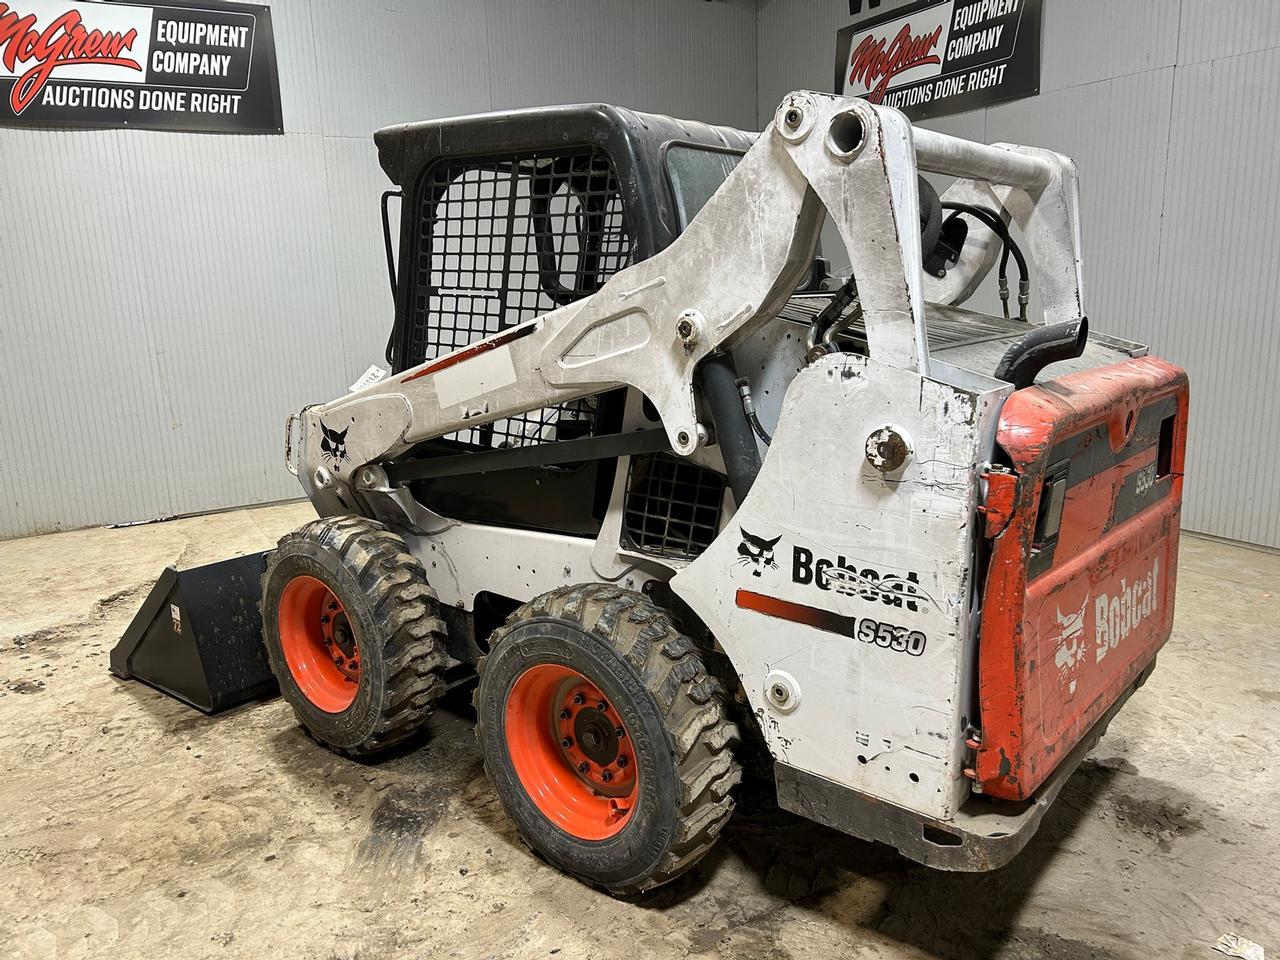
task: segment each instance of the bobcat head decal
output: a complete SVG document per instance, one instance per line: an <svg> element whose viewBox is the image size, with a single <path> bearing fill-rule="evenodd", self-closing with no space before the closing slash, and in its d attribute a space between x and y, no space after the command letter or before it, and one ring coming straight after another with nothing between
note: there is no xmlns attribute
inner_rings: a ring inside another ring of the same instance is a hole
<svg viewBox="0 0 1280 960"><path fill-rule="evenodd" d="M1056 639L1058 644L1055 654L1055 663L1064 679L1083 658L1085 652L1084 633L1085 627L1084 622L1089 601L1087 592L1085 598L1078 612L1064 616L1059 606L1055 611L1059 634Z"/></svg>
<svg viewBox="0 0 1280 960"><path fill-rule="evenodd" d="M774 558L774 549L780 540L781 535L770 540L755 536L740 527L742 540L738 547L738 555L737 563L741 566L752 566L751 574L755 577L760 577L765 569L777 569L778 565Z"/></svg>
<svg viewBox="0 0 1280 960"><path fill-rule="evenodd" d="M330 428L322 420L320 424L323 436L320 445L321 451L328 457L336 461L345 461L348 457L345 440L349 427L339 432Z"/></svg>

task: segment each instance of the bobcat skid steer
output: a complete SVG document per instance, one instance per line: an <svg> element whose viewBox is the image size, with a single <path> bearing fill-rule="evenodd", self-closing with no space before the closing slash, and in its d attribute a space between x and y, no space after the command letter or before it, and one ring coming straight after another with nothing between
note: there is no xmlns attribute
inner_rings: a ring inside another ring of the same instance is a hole
<svg viewBox="0 0 1280 960"><path fill-rule="evenodd" d="M403 192L390 377L289 418L286 457L321 518L284 537L268 558L260 604L271 669L304 726L337 751L367 756L410 738L446 687L475 677L478 738L494 788L528 844L555 866L619 895L673 880L706 853L728 820L753 746L786 809L948 871L998 868L1025 845L1065 781L1147 673L1171 631L1188 398L1185 373L1133 343L1087 331L1076 171L1070 159L1039 148L975 144L913 127L895 110L821 93L794 92L760 135L598 105L541 109L403 125L376 133L382 167ZM851 275L831 278L817 252L825 219L849 255ZM997 268L1005 317L960 307ZM919 171L956 178L940 198ZM1016 308L1009 303L1009 260L1019 272Z"/></svg>

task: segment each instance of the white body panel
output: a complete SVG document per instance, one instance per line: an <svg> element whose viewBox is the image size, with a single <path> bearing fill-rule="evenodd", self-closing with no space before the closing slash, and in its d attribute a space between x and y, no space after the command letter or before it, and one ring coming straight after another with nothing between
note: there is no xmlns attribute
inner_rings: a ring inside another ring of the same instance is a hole
<svg viewBox="0 0 1280 960"><path fill-rule="evenodd" d="M458 523L430 536L409 535L405 538L411 551L424 566L429 581L442 604L472 611L477 593L487 591L524 601L568 583L597 581L603 579L592 570L590 561L594 540L470 523Z"/></svg>
<svg viewBox="0 0 1280 960"><path fill-rule="evenodd" d="M972 599L974 523L979 492L976 465L983 457L991 417L1008 388L978 394L921 378L918 374L851 354L826 357L799 374L788 391L777 433L755 485L731 523L705 553L672 580L672 588L704 618L734 662L772 753L788 764L940 819L950 818L970 790L960 768L976 649L969 623ZM900 471L885 477L868 463L864 451L867 436L888 421L910 438L913 453ZM745 608L738 597L743 590L856 620L840 632ZM864 620L901 627L926 639L920 656L855 638ZM765 540L781 537L773 549L773 564L741 562L738 547L746 532ZM778 670L792 676L799 696L781 710L765 696L766 679ZM880 585L918 577L917 598ZM838 571L841 556L850 572Z"/></svg>

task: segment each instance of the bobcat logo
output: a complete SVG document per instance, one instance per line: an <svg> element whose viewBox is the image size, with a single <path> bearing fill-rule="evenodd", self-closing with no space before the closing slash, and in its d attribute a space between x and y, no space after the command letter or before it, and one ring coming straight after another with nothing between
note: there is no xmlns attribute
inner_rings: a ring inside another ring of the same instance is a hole
<svg viewBox="0 0 1280 960"><path fill-rule="evenodd" d="M1058 644L1054 659L1061 677L1065 681L1083 659L1085 651L1084 634L1084 620L1089 601L1089 597L1087 593L1085 599L1078 612L1064 617L1059 606L1055 612L1060 632L1056 639ZM1070 693L1074 693L1076 682L1073 677L1069 684Z"/></svg>
<svg viewBox="0 0 1280 960"><path fill-rule="evenodd" d="M323 436L320 444L321 450L326 456L335 461L345 461L348 457L345 440L350 427L339 432L330 428L321 421L320 423Z"/></svg>
<svg viewBox="0 0 1280 960"><path fill-rule="evenodd" d="M755 577L760 577L765 569L777 569L778 565L774 558L774 549L780 540L782 535L769 540L754 536L741 527L742 540L738 547L738 565L752 567L751 574Z"/></svg>

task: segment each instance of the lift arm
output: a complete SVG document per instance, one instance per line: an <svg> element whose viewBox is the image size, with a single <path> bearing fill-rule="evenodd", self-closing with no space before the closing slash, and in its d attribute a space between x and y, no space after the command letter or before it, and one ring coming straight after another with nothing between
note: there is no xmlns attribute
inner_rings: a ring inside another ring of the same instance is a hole
<svg viewBox="0 0 1280 960"><path fill-rule="evenodd" d="M848 251L861 302L870 352L878 361L929 376L916 169L957 174L1000 194L1033 246L1051 265L1052 277L1041 279L1046 322L1082 316L1076 171L1068 159L1041 149L977 144L913 128L899 111L825 93L796 92L783 99L767 129L676 241L653 257L619 272L594 294L335 401L303 410L298 465L301 482L319 508L350 509L349 488L360 467L386 462L427 439L623 386L635 387L656 406L672 449L687 456L708 439L693 393L695 368L709 354L740 342L777 314L810 268L826 208ZM970 277L952 280L948 298L963 299L977 283ZM994 256L960 265L980 280Z"/></svg>

